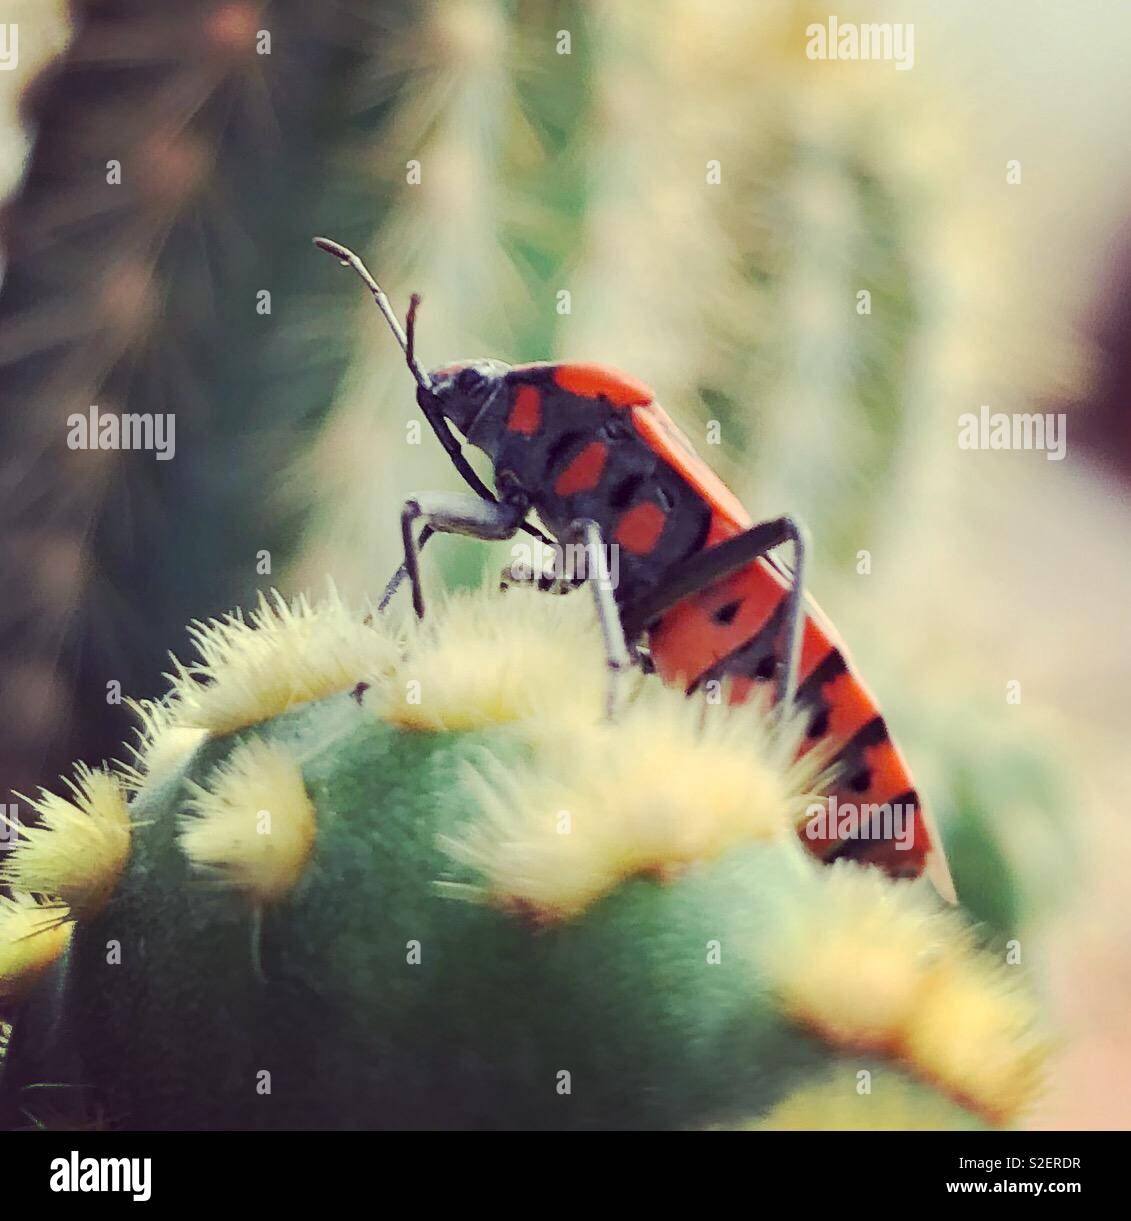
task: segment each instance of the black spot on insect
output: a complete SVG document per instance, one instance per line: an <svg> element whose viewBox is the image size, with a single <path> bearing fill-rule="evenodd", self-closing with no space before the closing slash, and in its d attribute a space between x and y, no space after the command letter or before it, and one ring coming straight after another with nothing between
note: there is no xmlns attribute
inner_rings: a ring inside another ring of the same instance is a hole
<svg viewBox="0 0 1131 1221"><path fill-rule="evenodd" d="M603 440L613 442L629 440L634 435L630 427L623 421L615 417L608 420L597 429L597 436Z"/></svg>
<svg viewBox="0 0 1131 1221"><path fill-rule="evenodd" d="M753 676L757 681L767 681L773 677L776 669L776 659L772 653L760 660L754 671Z"/></svg>
<svg viewBox="0 0 1131 1221"><path fill-rule="evenodd" d="M486 385L487 379L481 371L471 367L461 370L456 379L456 389L462 395L471 396L481 392Z"/></svg>
<svg viewBox="0 0 1131 1221"><path fill-rule="evenodd" d="M865 793L871 785L872 775L870 768L863 768L849 779L849 787L856 793Z"/></svg>
<svg viewBox="0 0 1131 1221"><path fill-rule="evenodd" d="M728 603L716 610L712 617L715 623L722 626L728 626L733 622L739 611L742 605L742 600L738 599Z"/></svg>
<svg viewBox="0 0 1131 1221"><path fill-rule="evenodd" d="M586 434L578 429L564 432L554 440L547 454L546 463L547 470L551 471L555 469L561 459L569 452L576 447L579 442L585 439Z"/></svg>
<svg viewBox="0 0 1131 1221"><path fill-rule="evenodd" d="M807 730L807 736L810 738L817 738L821 737L828 731L830 718L828 709L822 709L816 713L810 721Z"/></svg>
<svg viewBox="0 0 1131 1221"><path fill-rule="evenodd" d="M631 502L642 485L646 480L646 476L638 473L626 477L614 486L610 493L610 503L614 508L621 509L626 508Z"/></svg>
<svg viewBox="0 0 1131 1221"><path fill-rule="evenodd" d="M351 693L351 695L359 705L363 702L364 693L369 689L371 684L363 681L356 684Z"/></svg>

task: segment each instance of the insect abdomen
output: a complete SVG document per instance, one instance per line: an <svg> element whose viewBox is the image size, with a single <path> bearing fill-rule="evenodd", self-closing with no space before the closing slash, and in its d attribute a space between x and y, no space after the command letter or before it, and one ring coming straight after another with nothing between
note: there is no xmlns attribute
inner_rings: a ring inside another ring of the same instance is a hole
<svg viewBox="0 0 1131 1221"><path fill-rule="evenodd" d="M808 848L825 861L846 857L880 866L891 875L913 877L921 874L932 845L922 808L905 761L890 736L876 702L852 667L841 644L814 609L805 620L797 702L808 729L800 749L803 754L821 743L830 744L836 778L831 790L838 819L802 826L800 835ZM774 681L784 642L784 614L789 586L786 578L767 562L762 560L688 599L667 613L650 633L650 650L659 675L666 681L693 690L712 680L728 680L731 701L743 702L760 686ZM835 830L861 817L873 817L867 838L841 839Z"/></svg>

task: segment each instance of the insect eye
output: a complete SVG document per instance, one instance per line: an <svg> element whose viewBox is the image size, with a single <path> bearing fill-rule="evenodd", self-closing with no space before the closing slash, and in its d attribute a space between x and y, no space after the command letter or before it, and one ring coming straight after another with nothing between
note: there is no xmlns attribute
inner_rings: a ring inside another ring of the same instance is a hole
<svg viewBox="0 0 1131 1221"><path fill-rule="evenodd" d="M456 379L456 389L463 396L471 397L482 391L487 379L482 372L472 366L461 370Z"/></svg>

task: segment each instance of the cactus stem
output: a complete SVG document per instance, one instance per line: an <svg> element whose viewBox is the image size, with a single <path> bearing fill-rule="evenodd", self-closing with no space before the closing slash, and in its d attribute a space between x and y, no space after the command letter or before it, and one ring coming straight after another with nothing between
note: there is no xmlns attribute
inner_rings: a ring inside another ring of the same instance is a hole
<svg viewBox="0 0 1131 1221"><path fill-rule="evenodd" d="M252 906L250 917L250 952L253 975L260 984L266 985L268 981L262 965L263 907L261 903L257 903Z"/></svg>

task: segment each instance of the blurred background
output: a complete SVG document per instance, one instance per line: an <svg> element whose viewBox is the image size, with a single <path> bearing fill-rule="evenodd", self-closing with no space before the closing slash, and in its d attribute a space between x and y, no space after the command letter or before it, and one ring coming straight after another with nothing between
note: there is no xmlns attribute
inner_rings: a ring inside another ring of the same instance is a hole
<svg viewBox="0 0 1131 1221"><path fill-rule="evenodd" d="M836 4L838 21L913 23L914 65L809 60L805 27L830 13L792 0L325 0L4 0L0 24L18 25L18 53L0 83L0 780L5 793L49 784L75 760L120 756L132 722L116 694L159 695L169 650L186 655L185 623L252 602L258 589L321 590L328 575L354 599L378 592L398 559L397 510L412 491L459 486L438 445L412 444L413 390L390 336L360 286L309 244L321 232L361 250L400 309L420 290L419 348L425 365L471 356L600 359L642 377L757 516L799 513L814 532L813 590L851 643L941 820L962 897L992 942L1015 942L1048 1002L1060 1050L1035 1127L1130 1127L1131 856L1122 801L1131 724L1131 567L1131 79L1126 70L1131 8L1119 0L1036 6L1021 0ZM1067 456L958 448L958 417L980 409L1067 414ZM68 415L101 411L176 414L176 455L68 449ZM441 538L428 549L427 580L461 585L501 567L507 551Z"/></svg>

